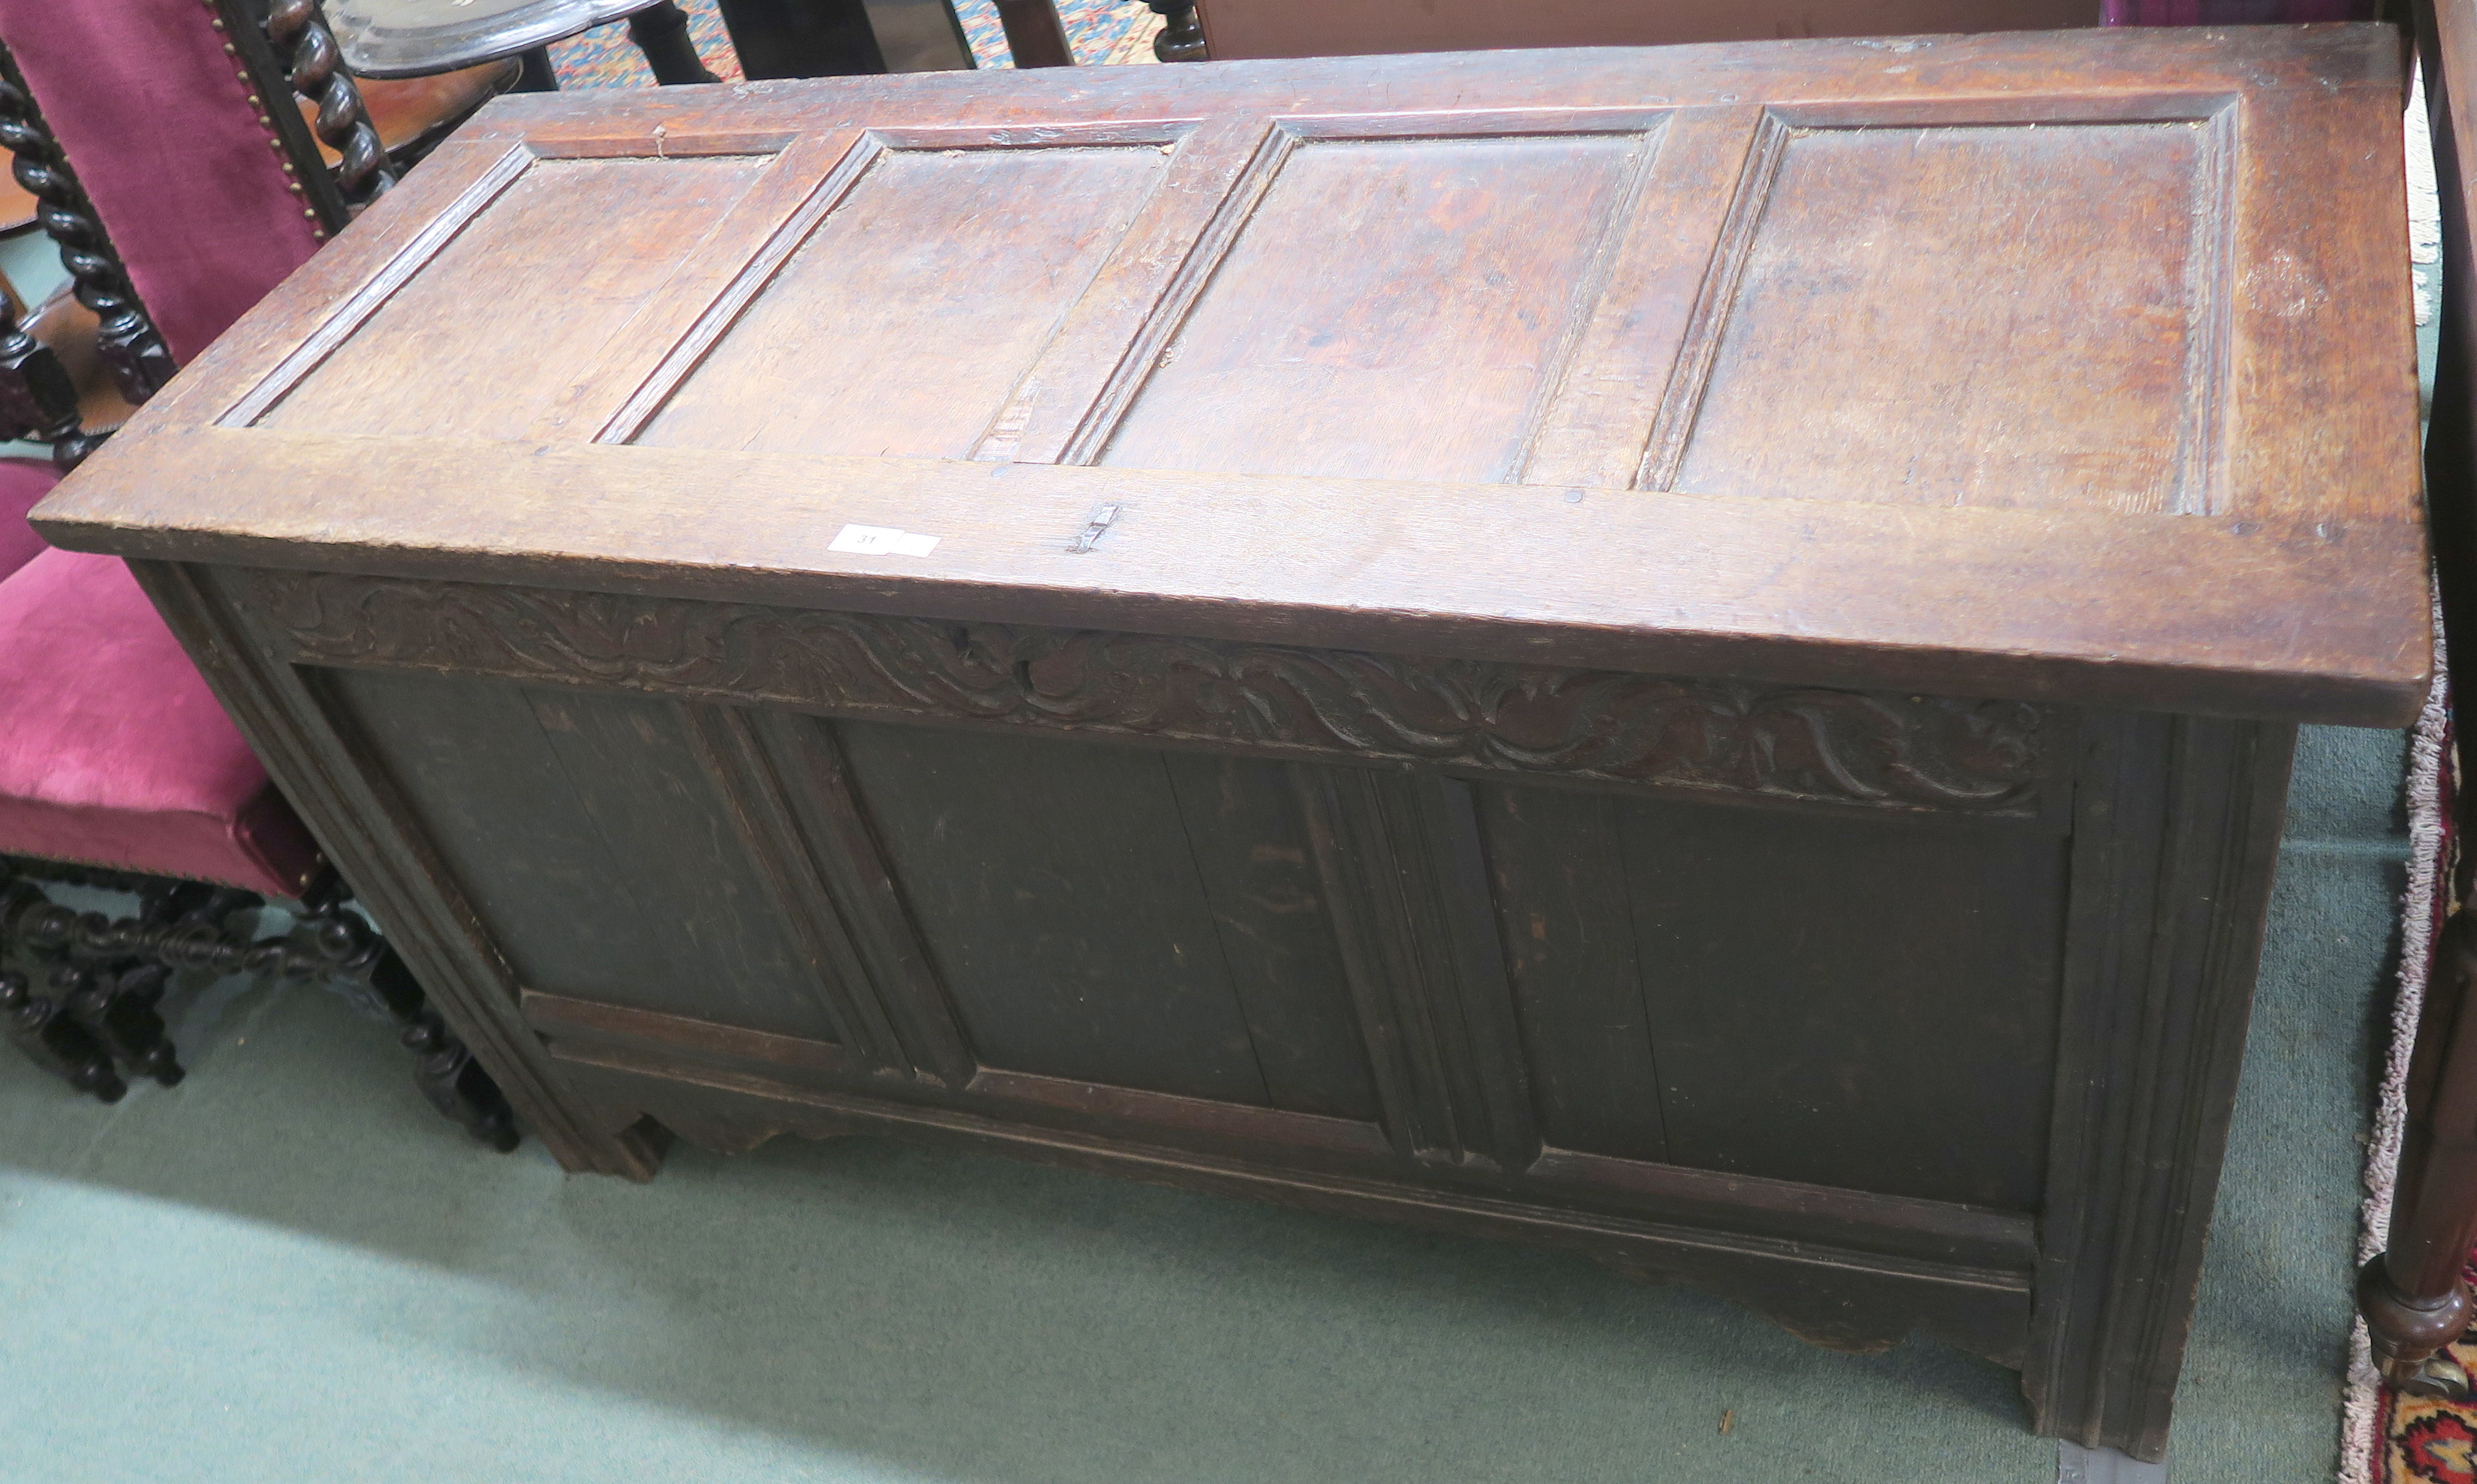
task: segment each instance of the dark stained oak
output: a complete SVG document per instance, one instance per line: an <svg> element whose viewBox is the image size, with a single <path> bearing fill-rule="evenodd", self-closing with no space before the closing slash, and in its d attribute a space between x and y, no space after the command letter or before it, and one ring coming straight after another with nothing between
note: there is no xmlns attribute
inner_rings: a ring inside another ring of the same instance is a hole
<svg viewBox="0 0 2477 1484"><path fill-rule="evenodd" d="M2419 523L2229 519L2005 510L1907 515L1875 502L1823 502L1470 485L1425 485L924 460L732 454L436 438L385 442L213 428L170 429L108 445L121 489L109 510L87 511L89 485L63 487L39 516L63 542L248 566L299 565L310 545L358 572L529 582L563 573L565 584L642 596L813 603L854 611L1004 617L1470 658L2140 705L2349 724L2396 725L2414 712L2431 660L2426 615L2408 600L2428 560ZM942 534L927 558L835 554L825 549L847 521ZM460 490L488 520L395 493L403 486ZM1103 504L1124 512L1088 553L1067 549ZM1614 547L1629 560L1584 565L1573 554Z"/></svg>
<svg viewBox="0 0 2477 1484"><path fill-rule="evenodd" d="M39 511L54 540L124 555L451 1021L565 1165L645 1178L670 1135L733 1151L778 1134L897 1133L1304 1206L1572 1247L1626 1272L1691 1279L1838 1347L1875 1350L1921 1331L2018 1369L2040 1430L2155 1457L2164 1444L2240 1050L2295 723L2398 724L2422 697L2430 660L2392 32L2329 27L1826 41L854 80L498 100L160 394Z"/></svg>

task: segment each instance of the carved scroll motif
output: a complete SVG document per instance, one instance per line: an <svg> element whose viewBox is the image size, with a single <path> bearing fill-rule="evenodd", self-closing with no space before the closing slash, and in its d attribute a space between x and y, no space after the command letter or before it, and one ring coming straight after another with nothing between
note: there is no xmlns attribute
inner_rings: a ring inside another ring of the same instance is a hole
<svg viewBox="0 0 2477 1484"><path fill-rule="evenodd" d="M1253 745L1271 752L1439 764L1896 808L2014 815L2036 813L2046 714L2029 704L1391 656L1276 645L338 575L263 571L249 574L258 605L287 631L306 663L426 669L793 705L851 714L889 714Z"/></svg>

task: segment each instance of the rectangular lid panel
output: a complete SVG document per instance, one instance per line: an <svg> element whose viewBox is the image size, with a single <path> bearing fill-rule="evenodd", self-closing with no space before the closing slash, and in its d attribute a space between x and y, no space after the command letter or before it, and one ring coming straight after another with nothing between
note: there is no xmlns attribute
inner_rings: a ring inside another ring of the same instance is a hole
<svg viewBox="0 0 2477 1484"><path fill-rule="evenodd" d="M709 233L746 194L769 161L761 155L681 159L638 158L534 161L262 417L259 426L339 434L526 437L562 398L578 371L638 347L640 311L684 267L713 294L737 264L713 261ZM624 203L628 230L612 231L617 203Z"/></svg>
<svg viewBox="0 0 2477 1484"><path fill-rule="evenodd" d="M2428 643L2395 32L2337 25L1822 41L845 80L498 100L171 384L44 504L37 525L61 544L143 556L458 576L505 571L559 585L1475 657L2346 720L2397 720L2423 695ZM846 522L938 538L910 551L836 550Z"/></svg>
<svg viewBox="0 0 2477 1484"><path fill-rule="evenodd" d="M856 182L631 441L649 445L799 453L969 458L1015 385L1159 183L1167 163L1163 145L883 148L871 140Z"/></svg>
<svg viewBox="0 0 2477 1484"><path fill-rule="evenodd" d="M1284 155L1252 213L1110 440L1102 462L1118 466L1491 483L1513 481L1579 322L1589 313L1608 266L1610 226L1654 151L1657 132L1301 139Z"/></svg>
<svg viewBox="0 0 2477 1484"><path fill-rule="evenodd" d="M1715 277L1734 280L1703 386L1678 459L1657 438L1646 484L1699 492L1949 505L2065 506L2161 514L2204 511L2224 339L2229 195L2223 168L2232 109L2210 120L1963 127L1775 128L1749 184L1762 202L1741 264L1721 263Z"/></svg>
<svg viewBox="0 0 2477 1484"><path fill-rule="evenodd" d="M961 458L1269 475L1539 484L1780 498L2143 514L2240 514L2309 497L2363 505L2330 487L2334 440L2229 397L2241 370L2273 398L2312 390L2325 419L2376 400L2295 362L2350 354L2350 379L2372 369L2356 346L2298 344L2329 324L2364 320L2394 277L2267 211L2289 154L2313 155L2328 114L2223 73L2148 91L2089 86L2057 67L1939 91L1889 64L1869 88L1783 86L1777 98L1655 87L1663 53L1635 87L1532 85L1520 108L1475 87L1406 87L1385 106L1338 82L1270 100L1205 74L1166 89L1178 108L1095 107L1116 77L1067 97L1009 98L1007 122L966 91L943 108L931 88L844 93L841 114L732 152L727 137L659 123L652 145L518 135L532 157L391 289L318 331L332 344L222 421L330 433L567 439L729 452ZM2278 323L2275 298L2306 304L2314 323ZM2268 295L2239 289L2268 268Z"/></svg>

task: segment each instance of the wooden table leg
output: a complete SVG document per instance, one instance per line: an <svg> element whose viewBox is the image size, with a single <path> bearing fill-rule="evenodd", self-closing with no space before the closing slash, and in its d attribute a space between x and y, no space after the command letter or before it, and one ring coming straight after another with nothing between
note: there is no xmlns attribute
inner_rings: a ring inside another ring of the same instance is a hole
<svg viewBox="0 0 2477 1484"><path fill-rule="evenodd" d="M2454 915L2441 935L2426 992L2407 1090L2407 1121L2397 1174L2389 1248L2363 1269L2357 1292L2378 1365L2390 1383L2417 1396L2464 1396L2469 1378L2441 1349L2468 1330L2477 1309L2462 1273L2477 1231L2477 918L2465 909Z"/></svg>
<svg viewBox="0 0 2477 1484"><path fill-rule="evenodd" d="M720 79L706 67L693 47L687 15L672 0L661 0L656 4L631 15L628 20L630 38L643 56L659 86L672 86L715 83Z"/></svg>
<svg viewBox="0 0 2477 1484"><path fill-rule="evenodd" d="M1197 14L1195 0L1146 0L1148 7L1164 18L1164 28L1153 40L1156 60L1164 63L1207 61L1205 38Z"/></svg>
<svg viewBox="0 0 2477 1484"><path fill-rule="evenodd" d="M515 92L546 92L559 90L559 83L547 45L534 47L520 54L521 72L518 80L510 90Z"/></svg>
<svg viewBox="0 0 2477 1484"><path fill-rule="evenodd" d="M1014 63L1018 68L1074 65L1074 57L1053 0L994 0Z"/></svg>
<svg viewBox="0 0 2477 1484"><path fill-rule="evenodd" d="M717 0L717 8L746 78L753 80L879 74L888 70L863 0Z"/></svg>

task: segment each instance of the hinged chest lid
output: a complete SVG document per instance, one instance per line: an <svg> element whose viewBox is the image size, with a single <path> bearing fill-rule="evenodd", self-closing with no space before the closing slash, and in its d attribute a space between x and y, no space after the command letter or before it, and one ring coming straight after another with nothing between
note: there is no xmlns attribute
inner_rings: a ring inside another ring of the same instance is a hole
<svg viewBox="0 0 2477 1484"><path fill-rule="evenodd" d="M42 507L37 524L61 544L153 558L492 581L1511 660L2364 723L2400 723L2422 693L2428 643L2395 32L2355 27L2102 32L937 75L502 98L231 332Z"/></svg>

